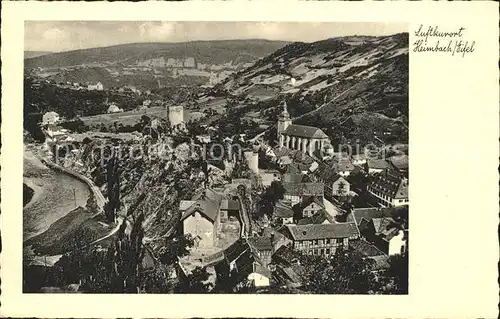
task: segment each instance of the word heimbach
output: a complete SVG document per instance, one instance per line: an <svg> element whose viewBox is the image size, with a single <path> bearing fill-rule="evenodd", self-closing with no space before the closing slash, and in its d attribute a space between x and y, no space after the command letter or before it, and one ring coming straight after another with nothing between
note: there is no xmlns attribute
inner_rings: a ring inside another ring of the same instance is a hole
<svg viewBox="0 0 500 319"><path fill-rule="evenodd" d="M414 47L413 52L444 52L451 53L452 57L453 56L460 53L463 58L465 54L474 52L475 48L475 41L469 42L470 41L454 40L450 40L446 42L441 42L438 40L432 45L428 45L426 40L418 40L414 42Z"/></svg>

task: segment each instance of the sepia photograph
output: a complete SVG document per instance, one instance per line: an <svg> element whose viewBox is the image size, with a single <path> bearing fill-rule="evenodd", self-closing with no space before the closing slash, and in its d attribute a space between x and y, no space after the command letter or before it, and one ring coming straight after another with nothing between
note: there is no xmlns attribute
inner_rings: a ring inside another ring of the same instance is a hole
<svg viewBox="0 0 500 319"><path fill-rule="evenodd" d="M23 293L30 293L361 294L408 294L409 218L409 109L409 36L407 23L353 22L277 22L25 21L24 41L23 136Z"/></svg>

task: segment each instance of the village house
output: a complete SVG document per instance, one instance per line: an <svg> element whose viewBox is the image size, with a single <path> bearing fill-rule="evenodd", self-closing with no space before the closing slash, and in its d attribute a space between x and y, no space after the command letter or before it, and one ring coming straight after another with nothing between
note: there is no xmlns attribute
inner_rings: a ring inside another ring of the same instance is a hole
<svg viewBox="0 0 500 319"><path fill-rule="evenodd" d="M103 84L100 82L99 82L95 84L88 84L87 89L90 90L95 90L102 91L103 89Z"/></svg>
<svg viewBox="0 0 500 319"><path fill-rule="evenodd" d="M353 170L354 172L355 167L354 166L349 160L350 159L341 159L332 165L333 170L339 175L345 177L350 175Z"/></svg>
<svg viewBox="0 0 500 319"><path fill-rule="evenodd" d="M271 272L268 267L271 260L272 252L272 246L269 239L264 239L267 243L259 242L262 240L252 240L244 238L240 238L223 251L223 259L214 266L217 274L218 279L222 282L235 282L237 286L248 281L255 287L266 287L270 285L271 276ZM259 252L258 247L264 250Z"/></svg>
<svg viewBox="0 0 500 319"><path fill-rule="evenodd" d="M353 165L361 166L365 164L366 164L367 160L366 156L363 152L362 154L358 154L354 155L351 156L351 161Z"/></svg>
<svg viewBox="0 0 500 319"><path fill-rule="evenodd" d="M389 256L385 253L372 244L363 239L359 239L361 240L352 241L351 246L354 250L362 254L365 259L369 259L373 261L372 267L371 268L371 272L378 273L386 271L390 266L389 260Z"/></svg>
<svg viewBox="0 0 500 319"><path fill-rule="evenodd" d="M196 195L192 200L188 201L184 200L180 202L179 207L181 214L181 221L182 233L185 235L191 235L195 240L195 244L197 248L210 248L216 246L217 242L217 234L219 230L221 216L220 215L220 209L222 200L222 196L210 189L205 189Z"/></svg>
<svg viewBox="0 0 500 319"><path fill-rule="evenodd" d="M372 174L381 173L389 169L389 164L386 160L382 159L371 159L366 161L365 168L368 173L368 174Z"/></svg>
<svg viewBox="0 0 500 319"><path fill-rule="evenodd" d="M51 111L45 113L42 118L42 125L52 124L56 124L59 122L60 118L59 114L55 112Z"/></svg>
<svg viewBox="0 0 500 319"><path fill-rule="evenodd" d="M350 183L346 179L324 164L321 164L318 168L313 175L314 180L318 182L324 183L325 195L327 198L331 198L331 196L340 196L349 195L350 191Z"/></svg>
<svg viewBox="0 0 500 319"><path fill-rule="evenodd" d="M123 109L119 108L116 104L111 104L108 108L107 113L118 113L123 112Z"/></svg>
<svg viewBox="0 0 500 319"><path fill-rule="evenodd" d="M328 224L335 223L334 217L330 214L324 209L320 209L313 215L309 217L303 218L299 220L298 219L297 225L321 224Z"/></svg>
<svg viewBox="0 0 500 319"><path fill-rule="evenodd" d="M269 187L273 181L281 181L281 173L277 170L266 169L264 170L259 170L259 174L261 182L264 187Z"/></svg>
<svg viewBox="0 0 500 319"><path fill-rule="evenodd" d="M303 200L305 196L318 196L323 199L324 193L324 185L321 183L308 182L306 183L283 183L283 187L285 188L284 199L291 201L292 206L299 203Z"/></svg>
<svg viewBox="0 0 500 319"><path fill-rule="evenodd" d="M330 138L320 129L315 127L292 124L292 120L287 110L286 102L282 104L284 108L278 119L278 126L277 135L280 147L296 150L309 154L311 156L317 150L323 150L326 144L330 144Z"/></svg>
<svg viewBox="0 0 500 319"><path fill-rule="evenodd" d="M283 230L285 236L286 236L293 242L292 247L295 249L307 254L327 256L332 255L336 252L337 249L348 249L350 241L359 239L360 235L356 224L352 222L348 222L346 223L316 224L302 225L286 225Z"/></svg>
<svg viewBox="0 0 500 319"><path fill-rule="evenodd" d="M293 223L294 212L289 202L282 200L281 200L276 203L274 211L274 216L280 220L282 225L284 225Z"/></svg>
<svg viewBox="0 0 500 319"><path fill-rule="evenodd" d="M389 162L392 168L402 174L407 174L408 172L408 156L406 155L397 155L389 158Z"/></svg>
<svg viewBox="0 0 500 319"><path fill-rule="evenodd" d="M394 217L395 212L394 208L361 208L352 210L347 219L350 221L355 222L363 238L377 247L381 251L390 256L397 254L401 254L407 251L407 234L406 225L400 221L397 221Z"/></svg>
<svg viewBox="0 0 500 319"><path fill-rule="evenodd" d="M408 190L408 179L402 176L398 173L394 171L387 171L383 173L375 174L371 183L367 188L369 193L377 202L377 203L383 207L409 205Z"/></svg>
<svg viewBox="0 0 500 319"><path fill-rule="evenodd" d="M300 207L302 211L302 217L310 217L314 215L319 211L324 209L323 197L313 196L304 196L303 200L300 205L297 205Z"/></svg>
<svg viewBox="0 0 500 319"><path fill-rule="evenodd" d="M272 259L272 266L274 269L273 276L277 281L280 284L289 288L298 288L302 286L302 281L297 273L304 266L301 266L297 257L297 253L288 247L286 246L282 246L273 254Z"/></svg>

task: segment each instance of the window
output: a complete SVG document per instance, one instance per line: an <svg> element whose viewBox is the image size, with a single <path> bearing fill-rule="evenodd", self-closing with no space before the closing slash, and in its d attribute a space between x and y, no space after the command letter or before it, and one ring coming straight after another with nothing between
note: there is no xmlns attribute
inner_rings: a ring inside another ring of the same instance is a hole
<svg viewBox="0 0 500 319"><path fill-rule="evenodd" d="M329 255L330 254L330 250L328 247L326 250L326 255Z"/></svg>
<svg viewBox="0 0 500 319"><path fill-rule="evenodd" d="M318 240L314 240L313 243L314 245L318 245Z"/></svg>
<svg viewBox="0 0 500 319"><path fill-rule="evenodd" d="M342 244L343 240L342 238L337 238L336 241L337 244Z"/></svg>
<svg viewBox="0 0 500 319"><path fill-rule="evenodd" d="M325 243L328 244L330 244L330 239L325 239Z"/></svg>
<svg viewBox="0 0 500 319"><path fill-rule="evenodd" d="M324 255L324 249L320 249L320 255Z"/></svg>

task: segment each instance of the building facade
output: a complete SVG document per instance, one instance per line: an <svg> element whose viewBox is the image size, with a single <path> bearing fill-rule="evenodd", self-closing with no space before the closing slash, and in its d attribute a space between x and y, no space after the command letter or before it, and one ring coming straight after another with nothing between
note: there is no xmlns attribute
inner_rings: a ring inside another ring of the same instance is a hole
<svg viewBox="0 0 500 319"><path fill-rule="evenodd" d="M292 241L293 248L301 251L307 254L327 256L332 255L339 249L348 249L350 241L356 240L360 238L360 235L355 223L349 222L345 223L320 224L298 225L287 225L286 227L285 236L289 236Z"/></svg>
<svg viewBox="0 0 500 319"><path fill-rule="evenodd" d="M312 155L317 150L323 151L327 145L330 145L330 140L326 134L320 129L315 127L292 124L292 121L288 112L286 103L285 101L283 112L278 116L277 130L279 145L290 149L297 150Z"/></svg>
<svg viewBox="0 0 500 319"><path fill-rule="evenodd" d="M381 207L401 206L409 204L408 189L408 178L405 177L395 172L389 171L374 175L372 183L366 188L370 194L377 202Z"/></svg>

